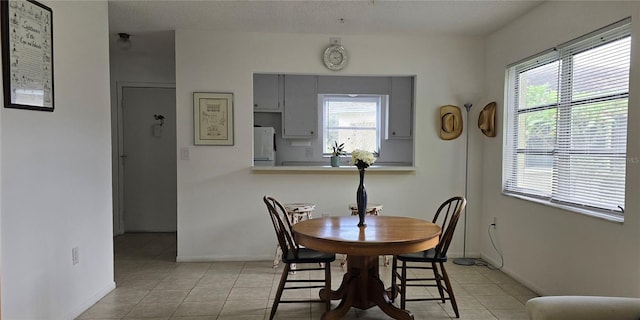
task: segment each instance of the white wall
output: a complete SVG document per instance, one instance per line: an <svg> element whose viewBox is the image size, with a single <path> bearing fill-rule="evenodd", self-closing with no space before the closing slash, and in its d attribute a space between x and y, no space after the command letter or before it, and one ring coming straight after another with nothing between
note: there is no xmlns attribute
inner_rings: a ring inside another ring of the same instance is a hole
<svg viewBox="0 0 640 320"><path fill-rule="evenodd" d="M114 287L113 268L110 139L108 34L107 3L103 1L77 2L44 1L53 10L55 99L55 112L43 112L0 108L1 128L1 205L2 315L3 319L73 319ZM74 266L71 260L72 247L79 247L80 263Z"/></svg>
<svg viewBox="0 0 640 320"><path fill-rule="evenodd" d="M632 15L632 43L628 141L628 154L625 223L615 223L537 204L501 195L502 125L498 129L498 139L483 139L483 214L480 225L484 231L494 216L498 217L497 236L497 245L504 255L504 271L516 277L541 294L627 295L640 296L640 197L640 156L640 127L632 124L640 122L640 111L637 107L639 102L640 70L638 39L640 35L640 4L636 2L558 2L553 1L545 3L489 37L486 44L486 71L487 97L498 102L497 123L503 122L503 105L505 69L507 65ZM483 238L482 255L494 261L500 261L485 234Z"/></svg>
<svg viewBox="0 0 640 320"><path fill-rule="evenodd" d="M270 194L285 202L309 201L317 205L316 214L327 213L338 215L347 214L347 204L355 202L355 194L358 182L357 170L348 173L276 174L255 174L251 172L252 156L252 73L259 72L347 75L416 75L415 174L367 174L365 181L370 201L384 203L384 215L403 215L430 219L439 204L453 194L464 194L464 137L451 141L440 140L438 136L438 107L448 104L463 105L457 95L481 91L484 70L483 42L481 38L452 38L393 36L341 36L350 57L349 65L341 72L330 72L322 64L322 53L332 35L302 34L231 33L185 30L177 30L176 38L177 149L189 147L191 160L178 160L178 260L272 259L276 241L262 198L263 194ZM193 91L206 92L234 92L235 146L193 146ZM480 150L478 137L472 141L472 192L476 192L479 186ZM479 254L479 231L472 229L469 252ZM480 202L471 196L469 207L470 223L474 225ZM461 254L462 232L458 232L450 251L453 256ZM472 119L477 119L478 110L473 110ZM472 129L479 132L473 124Z"/></svg>

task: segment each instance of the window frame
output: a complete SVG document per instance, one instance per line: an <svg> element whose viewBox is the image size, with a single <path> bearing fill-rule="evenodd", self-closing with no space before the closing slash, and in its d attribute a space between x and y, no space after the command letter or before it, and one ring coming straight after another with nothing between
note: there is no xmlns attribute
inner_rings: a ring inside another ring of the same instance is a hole
<svg viewBox="0 0 640 320"><path fill-rule="evenodd" d="M375 156L379 156L381 145L381 140L384 133L382 125L382 110L385 110L388 103L388 95L384 94L318 94L319 108L319 112L321 116L321 128L322 130L321 143L323 150L322 154L324 158L333 155L330 151L333 142L329 142L329 145L325 145L327 134L327 119L326 100L343 101L351 99L355 99L368 100L377 103L376 110L376 129L375 127L376 135L376 150L367 150L373 152ZM347 152L346 155L351 155L351 152ZM352 127L345 127L344 130ZM339 141L340 144L345 141Z"/></svg>
<svg viewBox="0 0 640 320"><path fill-rule="evenodd" d="M627 125L624 130L628 130L629 92L630 86L627 81L626 92L601 95L579 99L574 99L572 90L565 90L572 76L574 65L573 60L576 55L631 37L630 25L632 20L628 18L581 37L508 66L506 70L505 103L505 133L503 157L502 194L600 218L620 222L624 222L624 201L620 211L587 205L583 203L562 201L557 196L567 191L560 184L567 181L557 177L569 172L558 168L558 157L577 154L592 155L587 151L578 154L572 147L564 147L558 141L579 135L557 129L571 121L569 114L575 106L604 102L615 102L624 99L626 106ZM556 102L543 104L521 109L520 102L523 94L519 80L521 74L552 63L559 63L556 86L558 86ZM519 148L520 135L519 126L524 121L522 116L532 112L556 109L555 125L556 129L555 139L552 149L536 148ZM551 190L549 195L542 195L541 188L534 192L521 186L517 180L520 173L517 163L520 154L551 156L552 163L551 178ZM627 160L627 140L623 153L612 151L604 154L612 157L620 156ZM594 46L581 45L586 41L596 39L600 37L601 43ZM618 191L622 191L622 199L626 199L626 188L624 182ZM613 32L617 35L609 38Z"/></svg>

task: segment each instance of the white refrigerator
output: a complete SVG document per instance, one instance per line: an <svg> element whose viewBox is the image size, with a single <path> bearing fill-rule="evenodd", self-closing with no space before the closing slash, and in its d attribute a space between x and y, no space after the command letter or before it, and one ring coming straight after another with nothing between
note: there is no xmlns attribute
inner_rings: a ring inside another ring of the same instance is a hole
<svg viewBox="0 0 640 320"><path fill-rule="evenodd" d="M254 166L275 166L275 156L276 152L275 145L275 129L272 127L254 127Z"/></svg>

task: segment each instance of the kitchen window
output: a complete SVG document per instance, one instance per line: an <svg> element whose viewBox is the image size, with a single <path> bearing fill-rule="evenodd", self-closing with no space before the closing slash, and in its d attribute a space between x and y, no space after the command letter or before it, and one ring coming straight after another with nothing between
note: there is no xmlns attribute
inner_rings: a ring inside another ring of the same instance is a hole
<svg viewBox="0 0 640 320"><path fill-rule="evenodd" d="M329 155L335 142L339 144L344 143L346 152L349 153L356 149L366 150L377 153L380 149L381 125L381 110L385 109L388 98L388 95L333 95L325 94L320 96L322 110L323 140L323 149L324 155Z"/></svg>
<svg viewBox="0 0 640 320"><path fill-rule="evenodd" d="M506 109L506 142L503 163L503 190L505 194L517 196L587 214L622 222L624 216L625 196L626 146L631 36L630 31L630 18L552 49L509 67Z"/></svg>

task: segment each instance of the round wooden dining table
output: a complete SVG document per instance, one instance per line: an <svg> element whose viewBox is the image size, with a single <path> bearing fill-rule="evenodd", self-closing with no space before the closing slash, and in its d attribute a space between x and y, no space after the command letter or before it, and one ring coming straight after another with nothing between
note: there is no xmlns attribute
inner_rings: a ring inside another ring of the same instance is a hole
<svg viewBox="0 0 640 320"><path fill-rule="evenodd" d="M388 315L395 319L414 319L410 311L397 308L390 301L389 293L380 279L378 255L391 255L423 251L434 247L438 244L441 228L433 223L415 218L391 216L366 216L364 227L358 227L358 216L332 216L303 221L293 225L294 237L299 244L318 251L348 254L348 269L344 276L340 286L336 291L327 292L320 290L320 298L324 300L327 295L333 300L342 300L336 308L328 311L322 316L323 320L341 319L352 307L366 309L377 306Z"/></svg>

